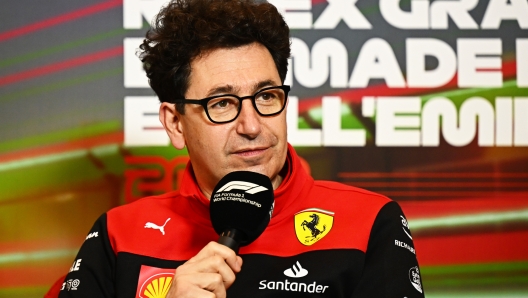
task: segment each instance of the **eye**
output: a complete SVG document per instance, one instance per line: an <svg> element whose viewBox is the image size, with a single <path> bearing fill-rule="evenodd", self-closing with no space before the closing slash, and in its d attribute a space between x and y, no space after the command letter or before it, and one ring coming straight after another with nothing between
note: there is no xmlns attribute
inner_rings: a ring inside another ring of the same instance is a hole
<svg viewBox="0 0 528 298"><path fill-rule="evenodd" d="M262 92L258 94L257 100L262 101L269 101L273 100L277 98L277 95L275 93L271 92Z"/></svg>
<svg viewBox="0 0 528 298"><path fill-rule="evenodd" d="M228 106L229 104L230 103L226 100L222 100L218 102L213 105L213 109L215 107L224 108Z"/></svg>
<svg viewBox="0 0 528 298"><path fill-rule="evenodd" d="M208 102L207 106L209 110L223 110L232 108L237 106L237 104L238 100L236 98L226 97L220 97L218 98L212 99L212 100Z"/></svg>

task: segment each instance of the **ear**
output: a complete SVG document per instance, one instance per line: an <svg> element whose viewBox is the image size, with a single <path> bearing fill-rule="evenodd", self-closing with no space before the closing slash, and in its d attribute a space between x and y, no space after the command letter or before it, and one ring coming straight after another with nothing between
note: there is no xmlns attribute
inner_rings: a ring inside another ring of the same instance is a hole
<svg viewBox="0 0 528 298"><path fill-rule="evenodd" d="M173 146L177 149L183 149L185 146L185 138L183 132L181 120L182 120L182 116L176 109L175 104L168 103L166 102L162 102L160 107L159 114L159 118L169 137Z"/></svg>

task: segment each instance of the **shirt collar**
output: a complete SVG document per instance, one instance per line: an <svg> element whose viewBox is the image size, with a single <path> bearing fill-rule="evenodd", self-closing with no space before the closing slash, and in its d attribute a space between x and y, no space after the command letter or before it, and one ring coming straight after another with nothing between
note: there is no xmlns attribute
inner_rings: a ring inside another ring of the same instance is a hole
<svg viewBox="0 0 528 298"><path fill-rule="evenodd" d="M274 210L270 224L271 225L291 215L291 212L286 212L286 210L296 205L295 203L302 199L301 193L305 190L310 188L313 184L313 179L306 172L302 165L301 160L292 146L288 143L287 156L285 166L287 170L284 178L279 187L274 192L274 199L275 201ZM179 192L191 206L191 207L203 221L210 225L209 216L209 201L202 193L196 181L190 160L184 172Z"/></svg>

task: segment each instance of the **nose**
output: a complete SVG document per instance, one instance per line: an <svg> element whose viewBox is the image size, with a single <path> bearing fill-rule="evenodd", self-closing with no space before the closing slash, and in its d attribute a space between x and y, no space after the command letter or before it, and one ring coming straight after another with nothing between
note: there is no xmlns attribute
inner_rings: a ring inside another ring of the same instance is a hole
<svg viewBox="0 0 528 298"><path fill-rule="evenodd" d="M255 109L252 104L251 100L243 100L241 110L239 115L237 118L236 130L238 134L243 135L250 139L256 138L261 132L261 117Z"/></svg>

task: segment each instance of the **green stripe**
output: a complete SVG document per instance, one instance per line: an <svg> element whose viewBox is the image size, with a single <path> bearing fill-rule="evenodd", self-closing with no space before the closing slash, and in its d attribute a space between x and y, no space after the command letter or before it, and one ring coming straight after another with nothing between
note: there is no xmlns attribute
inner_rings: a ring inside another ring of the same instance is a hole
<svg viewBox="0 0 528 298"><path fill-rule="evenodd" d="M0 288L0 297L19 298L42 298L47 291L51 288L51 284L47 285L33 286L15 287L5 288ZM55 277L59 279L59 276ZM22 276L19 278L23 278Z"/></svg>
<svg viewBox="0 0 528 298"><path fill-rule="evenodd" d="M524 90L517 88L517 81L513 80L504 82L504 83L502 88L477 88L459 89L436 93L432 93L420 96L420 97L424 103L428 100L435 97L446 97L459 107L467 99L473 96L484 96L489 99L492 96L512 96L523 95ZM344 103L341 106L341 118L350 117L355 119L348 125L342 125L343 128L363 128L361 124L352 113L348 104ZM308 112L313 119L321 124L323 111L321 106L311 108ZM300 116L298 126L300 128L310 128Z"/></svg>
<svg viewBox="0 0 528 298"><path fill-rule="evenodd" d="M21 263L34 262L54 260L68 258L74 258L78 251L77 249L59 249L57 250L49 250L26 252L20 252L4 254L0 254L0 267Z"/></svg>
<svg viewBox="0 0 528 298"><path fill-rule="evenodd" d="M5 163L0 163L0 172L27 167L37 166L40 165L54 163L65 160L69 159L73 159L77 158L84 157L88 154L88 150L78 150L74 151L69 151L62 153L54 154L19 160L9 162ZM0 257L0 264L1 262L1 255Z"/></svg>
<svg viewBox="0 0 528 298"><path fill-rule="evenodd" d="M448 228L480 225L487 224L502 224L512 222L519 222L528 221L528 209L520 210L502 212L490 212L477 214L465 215L447 216L443 217L429 218L409 220L409 225L413 231L416 231L433 228Z"/></svg>
<svg viewBox="0 0 528 298"><path fill-rule="evenodd" d="M33 136L21 139L0 143L0 153L3 153L28 148L62 142L83 139L87 137L100 135L112 132L117 132L122 130L120 121L115 120L112 121L79 127L46 134Z"/></svg>
<svg viewBox="0 0 528 298"><path fill-rule="evenodd" d="M489 263L454 265L430 266L425 266L421 268L422 279L426 293L426 297L483 297L479 293L488 293L489 295L484 297L522 297L528 296L528 262ZM521 293L522 295L515 296L514 293ZM502 296L503 293L508 295Z"/></svg>
<svg viewBox="0 0 528 298"><path fill-rule="evenodd" d="M426 288L425 297L428 298L478 298L517 298L528 297L528 290L521 291L514 289L509 290L505 290L477 291L456 291L444 290L436 292L429 292Z"/></svg>
<svg viewBox="0 0 528 298"><path fill-rule="evenodd" d="M526 96L526 91L517 87L517 81L515 80L505 81L502 88L477 88L459 89L436 93L432 93L420 96L423 103L432 98L437 97L445 97L452 101L458 108L467 99L474 96L481 96L494 102L495 96L503 96L507 97L520 96ZM342 128L363 128L362 124L356 118L352 113L348 104L344 102L341 106ZM311 117L320 124L322 123L322 106L311 108L308 112ZM310 128L308 124L300 116L298 126L300 128Z"/></svg>
<svg viewBox="0 0 528 298"><path fill-rule="evenodd" d="M507 262L505 263L484 263L474 264L452 265L430 266L425 266L421 268L422 275L430 277L438 276L443 275L466 274L485 273L502 273L509 272L528 271L528 262Z"/></svg>
<svg viewBox="0 0 528 298"><path fill-rule="evenodd" d="M66 80L62 79L55 83L43 85L20 91L11 93L4 95L0 98L0 102L5 102L16 99L26 97L34 96L40 94L57 90L94 81L102 79L108 77L119 75L123 73L123 67L119 67L100 72L92 73L82 76L69 79Z"/></svg>
<svg viewBox="0 0 528 298"><path fill-rule="evenodd" d="M425 288L427 286L436 288L443 287L465 287L465 288L473 286L494 286L501 285L505 286L520 285L524 285L528 284L528 276L500 276L474 277L459 277L449 278L438 280L428 280L424 279Z"/></svg>
<svg viewBox="0 0 528 298"><path fill-rule="evenodd" d="M432 93L425 95L421 96L422 100L425 101L435 97L445 97L450 99L454 102L460 102L473 96L480 96L486 98L490 100L494 100L498 96L508 97L517 96L526 96L526 90L522 90L517 87L517 80L510 80L504 82L502 87L478 88L469 88L467 89L463 88L452 90L436 93Z"/></svg>
<svg viewBox="0 0 528 298"><path fill-rule="evenodd" d="M83 46L92 43L107 39L121 34L125 34L126 30L122 28L115 30L96 35L86 38L76 40L41 50L35 51L1 61L0 62L0 69L5 67L39 58L58 53Z"/></svg>

